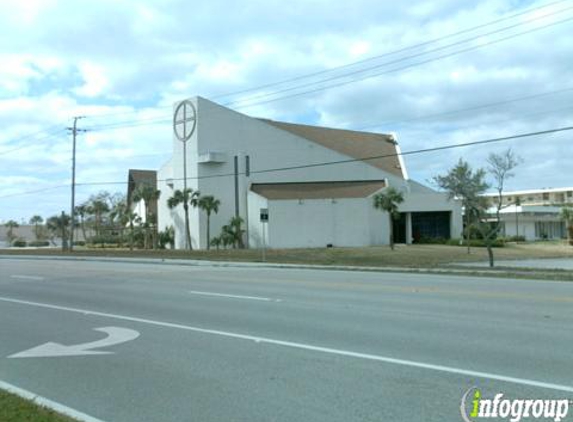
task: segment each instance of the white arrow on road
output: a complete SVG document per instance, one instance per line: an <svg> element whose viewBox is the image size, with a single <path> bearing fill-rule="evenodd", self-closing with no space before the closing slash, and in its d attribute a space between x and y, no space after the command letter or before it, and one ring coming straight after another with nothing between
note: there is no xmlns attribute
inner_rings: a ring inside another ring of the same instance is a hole
<svg viewBox="0 0 573 422"><path fill-rule="evenodd" d="M115 345L134 340L141 334L137 331L118 327L101 327L93 330L103 332L109 335L105 338L97 341L75 345L68 346L56 343L50 342L44 344L7 357L9 358L24 358L47 357L77 356L90 355L96 355L111 354L114 352L91 350Z"/></svg>

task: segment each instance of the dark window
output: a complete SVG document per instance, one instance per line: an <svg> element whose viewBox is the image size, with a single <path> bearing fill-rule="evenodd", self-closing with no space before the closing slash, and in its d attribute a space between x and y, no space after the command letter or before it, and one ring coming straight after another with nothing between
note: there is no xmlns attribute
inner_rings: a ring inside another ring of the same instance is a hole
<svg viewBox="0 0 573 422"><path fill-rule="evenodd" d="M439 238L450 239L450 212L419 212L417 213L412 213L412 234L414 238Z"/></svg>
<svg viewBox="0 0 573 422"><path fill-rule="evenodd" d="M543 200L549 200L549 193L543 193Z"/></svg>

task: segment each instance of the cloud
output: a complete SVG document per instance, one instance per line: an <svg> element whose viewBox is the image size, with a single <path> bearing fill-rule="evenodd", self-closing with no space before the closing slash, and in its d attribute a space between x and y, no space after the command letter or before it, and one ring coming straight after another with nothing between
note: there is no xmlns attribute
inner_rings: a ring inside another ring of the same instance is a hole
<svg viewBox="0 0 573 422"><path fill-rule="evenodd" d="M91 130L78 136L78 177L82 182L125 181L128 167L159 168L171 150L171 106L175 100L199 94L250 115L295 122L396 133L404 151L570 125L573 88L573 46L570 41L571 23L565 23L486 46L488 42L573 15L567 2L560 2L531 14L375 59L366 59L429 41L530 8L542 6L542 1L486 0L478 2L451 0L392 2L357 0L351 3L321 0L282 2L275 0L253 0L231 5L228 1L188 2L182 0L100 1L34 0L0 5L0 125L0 195L69 183L71 151L70 127L74 116L89 116L77 122L80 128ZM448 169L461 156L482 167L488 154L512 145L525 160L510 183L512 189L570 185L566 173L573 164L573 155L564 153L572 136L566 133L501 144L405 157L411 176L423 182ZM48 201L38 201L26 196L15 197L0 212L0 219L17 218L36 206L35 213L57 213L69 200L68 188L51 190ZM461 40L533 18L539 21L462 44ZM311 73L315 76L236 95L223 95ZM123 185L83 185L77 196L81 199L100 189L125 190ZM417 66L412 64L482 43L484 47ZM553 94L489 107L483 105L559 90ZM340 82L340 86L303 95L297 94ZM359 71L368 66L379 66L367 72L342 77L345 72ZM368 60L330 73L327 69L362 60ZM361 75L372 77L347 83ZM299 89L292 89L294 84L309 84ZM324 77L342 76L323 83ZM17 147L18 152L1 155ZM267 96L278 89L284 92ZM277 97L291 97L267 102Z"/></svg>

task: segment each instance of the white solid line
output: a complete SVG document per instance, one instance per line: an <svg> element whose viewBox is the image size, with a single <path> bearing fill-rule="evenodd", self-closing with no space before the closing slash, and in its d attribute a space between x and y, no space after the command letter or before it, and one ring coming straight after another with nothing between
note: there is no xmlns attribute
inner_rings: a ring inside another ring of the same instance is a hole
<svg viewBox="0 0 573 422"><path fill-rule="evenodd" d="M50 409L61 414L72 418L82 422L105 422L102 420L98 419L56 402L10 384L0 380L0 389L1 389L18 396L24 399L32 401L36 404Z"/></svg>
<svg viewBox="0 0 573 422"><path fill-rule="evenodd" d="M19 275L11 275L10 277L15 279L19 279L32 280L40 281L44 280L44 277L38 276Z"/></svg>
<svg viewBox="0 0 573 422"><path fill-rule="evenodd" d="M245 296L239 295L223 294L210 292L196 291L189 291L190 294L206 296L219 297L227 298L242 299L250 300L267 301L271 301L278 302L281 300L277 299L274 299L263 297Z"/></svg>
<svg viewBox="0 0 573 422"><path fill-rule="evenodd" d="M513 377L490 373L432 364L395 358L331 348L255 336L202 328L141 318L80 309L41 303L21 300L4 297L0 297L0 301L57 310L122 320L201 333L221 336L230 338L253 341L257 343L263 343L342 356L375 361L404 366L455 374L501 381L515 384L573 393L573 386L556 384L522 378Z"/></svg>

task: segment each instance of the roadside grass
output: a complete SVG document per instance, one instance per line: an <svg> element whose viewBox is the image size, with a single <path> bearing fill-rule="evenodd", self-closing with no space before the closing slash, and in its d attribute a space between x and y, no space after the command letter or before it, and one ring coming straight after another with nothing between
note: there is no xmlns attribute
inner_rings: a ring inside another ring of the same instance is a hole
<svg viewBox="0 0 573 422"><path fill-rule="evenodd" d="M45 407L37 405L32 401L23 399L10 393L0 390L0 422L77 422L76 420L59 414Z"/></svg>
<svg viewBox="0 0 573 422"><path fill-rule="evenodd" d="M321 265L420 268L438 268L460 263L487 261L487 252L485 248L472 247L469 255L465 247L444 245L397 245L394 251L386 246L358 248L271 249L266 251L266 261L274 263ZM262 257L261 251L256 249L235 249L202 251L147 250L107 249L93 249L76 247L73 253L65 253L58 249L1 249L0 254L19 255L118 257L176 259L252 262L261 262ZM540 258L573 258L573 247L567 245L563 242L538 242L534 243L507 244L504 248L494 248L495 260L535 259Z"/></svg>

